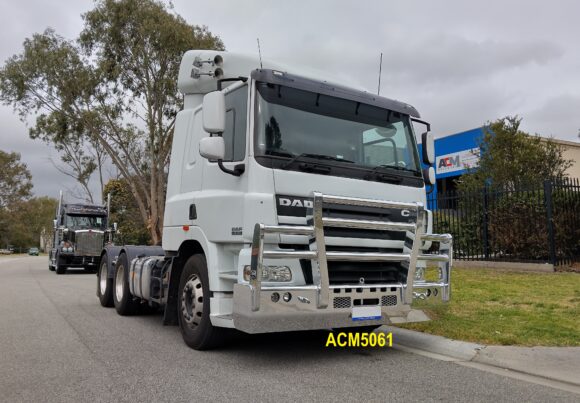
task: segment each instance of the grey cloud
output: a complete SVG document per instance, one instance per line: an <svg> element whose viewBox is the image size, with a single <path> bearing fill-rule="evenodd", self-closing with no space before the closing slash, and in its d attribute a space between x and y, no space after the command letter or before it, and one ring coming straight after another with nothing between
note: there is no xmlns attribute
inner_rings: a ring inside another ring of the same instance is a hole
<svg viewBox="0 0 580 403"><path fill-rule="evenodd" d="M580 130L580 96L576 96L569 94L562 94L549 99L540 107L530 112L522 114L524 118L524 128L538 133L544 136L552 136L571 141L578 141L578 134Z"/></svg>
<svg viewBox="0 0 580 403"><path fill-rule="evenodd" d="M509 69L522 68L532 64L544 65L559 58L563 55L563 50L557 45L546 41L526 42L507 42L491 40L479 41L443 34L426 37L401 46L399 41L392 42L387 51L387 75L394 79L404 79L439 85L452 85L463 84L474 79L484 80L493 75Z"/></svg>
<svg viewBox="0 0 580 403"><path fill-rule="evenodd" d="M24 123L19 120L12 112L10 108L4 107L0 109L0 149L7 152L17 152L21 154L21 161L25 163L31 173L34 186L32 190L34 195L39 196L46 196L57 197L60 189L72 196L68 189L75 189L76 183L73 179L59 172L51 161L59 164L59 157L55 150L50 146L39 140L33 140L28 137L28 130ZM96 182L93 187L96 189Z"/></svg>
<svg viewBox="0 0 580 403"><path fill-rule="evenodd" d="M384 53L381 94L413 104L432 125L439 136L479 126L486 122L506 115L518 114L524 118L523 127L527 131L574 140L579 127L580 95L580 53L578 49L580 3L572 0L560 0L557 5L543 0L467 2L463 0L443 0L436 2L389 2L374 0L363 2L332 0L277 2L261 0L209 2L198 0L174 0L176 11L192 24L202 24L221 37L229 51L257 54L256 38L260 37L263 57L319 71L372 92L377 90L379 52ZM4 4L0 20L3 32L0 42L0 61L20 51L23 39L50 26L69 39L75 37L82 27L80 14L92 8L92 0L65 3L57 0L31 0ZM53 194L61 186L71 187L75 185L52 167L46 158L50 151L45 145L28 139L25 127L13 117L10 108L0 107L0 149L8 146L21 153L33 172L36 194Z"/></svg>

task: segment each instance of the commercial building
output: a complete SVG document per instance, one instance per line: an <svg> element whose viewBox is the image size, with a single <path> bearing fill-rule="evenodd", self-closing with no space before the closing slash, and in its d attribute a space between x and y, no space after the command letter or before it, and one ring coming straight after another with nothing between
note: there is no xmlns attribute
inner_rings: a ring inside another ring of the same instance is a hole
<svg viewBox="0 0 580 403"><path fill-rule="evenodd" d="M435 162L436 182L434 193L452 191L456 189L455 180L461 176L478 167L480 156L480 146L483 135L483 129L481 127L435 139L436 164ZM566 171L569 176L575 178L580 178L580 142L575 142L556 139L551 139L564 147L564 158L572 160L574 164Z"/></svg>

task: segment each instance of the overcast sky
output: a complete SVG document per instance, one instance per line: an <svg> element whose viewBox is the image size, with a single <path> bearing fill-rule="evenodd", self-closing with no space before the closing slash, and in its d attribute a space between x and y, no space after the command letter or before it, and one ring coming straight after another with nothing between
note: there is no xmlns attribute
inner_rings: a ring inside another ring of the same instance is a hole
<svg viewBox="0 0 580 403"><path fill-rule="evenodd" d="M502 116L517 114L523 117L523 130L577 142L580 123L580 2L559 0L547 1L404 1L364 1L314 0L274 1L270 0L220 1L175 0L175 10L191 24L206 25L225 42L226 50L257 54L256 37L260 38L263 57L288 63L305 65L357 84L372 92L377 92L379 53L384 53L381 95L413 104L431 124L437 137L470 129ZM34 0L12 1L3 0L0 18L0 61L20 52L25 38L50 26L64 37L75 38L82 28L80 14L93 8L92 0ZM14 115L10 107L0 106L0 150L20 152L32 172L35 194L57 196L59 188L74 188L74 183L56 170L48 159L59 160L49 146L29 139L26 126Z"/></svg>

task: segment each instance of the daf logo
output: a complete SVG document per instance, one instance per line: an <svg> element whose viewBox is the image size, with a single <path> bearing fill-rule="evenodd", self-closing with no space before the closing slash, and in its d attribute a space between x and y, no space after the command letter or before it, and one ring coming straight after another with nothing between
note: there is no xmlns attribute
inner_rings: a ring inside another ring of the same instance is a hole
<svg viewBox="0 0 580 403"><path fill-rule="evenodd" d="M289 199L290 198L279 198L279 203L281 206L294 207L301 207L312 208L313 206L313 201L311 200Z"/></svg>
<svg viewBox="0 0 580 403"><path fill-rule="evenodd" d="M410 215L410 211L405 209L406 210L401 210L401 215L404 217L409 217Z"/></svg>

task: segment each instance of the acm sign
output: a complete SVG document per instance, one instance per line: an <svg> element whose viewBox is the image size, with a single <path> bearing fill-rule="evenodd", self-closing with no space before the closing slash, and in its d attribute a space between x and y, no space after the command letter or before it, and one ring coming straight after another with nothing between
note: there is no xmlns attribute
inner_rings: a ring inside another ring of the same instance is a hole
<svg viewBox="0 0 580 403"><path fill-rule="evenodd" d="M480 153L480 148L473 148L475 149L466 150L436 157L436 174L442 174L460 171L470 168L476 167L479 165Z"/></svg>

